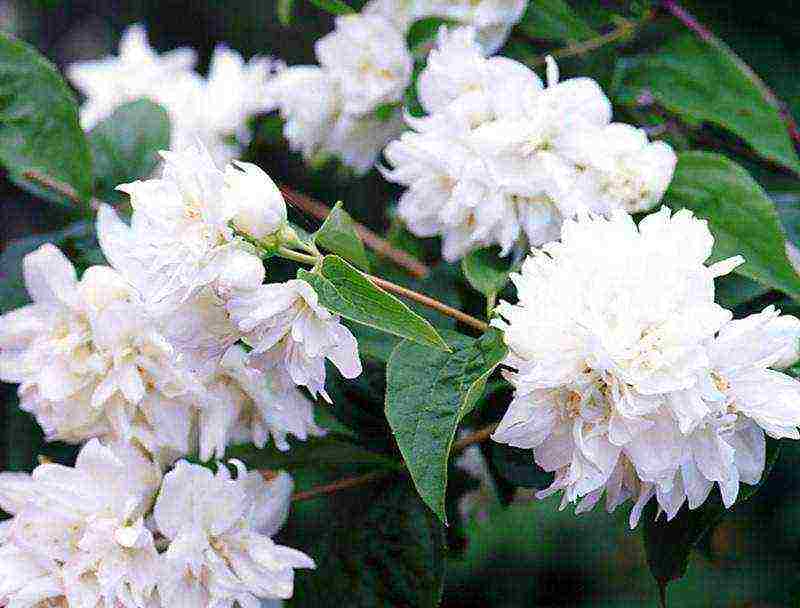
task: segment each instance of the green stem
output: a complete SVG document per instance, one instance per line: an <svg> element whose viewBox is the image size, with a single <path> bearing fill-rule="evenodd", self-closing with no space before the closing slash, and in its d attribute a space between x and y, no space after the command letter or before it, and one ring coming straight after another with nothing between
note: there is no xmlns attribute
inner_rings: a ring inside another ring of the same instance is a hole
<svg viewBox="0 0 800 608"><path fill-rule="evenodd" d="M322 258L318 254L317 256L309 255L295 251L284 246L280 246L277 251L277 255L286 259L313 266Z"/></svg>

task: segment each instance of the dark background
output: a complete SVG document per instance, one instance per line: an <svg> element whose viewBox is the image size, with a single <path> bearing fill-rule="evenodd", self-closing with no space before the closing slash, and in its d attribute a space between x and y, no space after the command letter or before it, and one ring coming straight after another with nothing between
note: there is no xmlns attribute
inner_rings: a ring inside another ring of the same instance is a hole
<svg viewBox="0 0 800 608"><path fill-rule="evenodd" d="M444 607L472 607L585 606L617 608L656 605L655 587L647 571L639 532L627 530L625 509L610 517L602 511L576 517L569 511L557 512L558 501L523 502L509 508L501 508L489 494L484 496L470 525L465 557L450 560ZM9 30L33 44L61 67L72 61L100 56L114 50L123 27L136 21L146 24L153 46L162 51L183 45L197 48L204 67L215 44L223 41L248 57L255 53L275 55L290 64L313 62L313 40L332 28L332 19L302 0L297 1L294 24L286 30L276 22L273 2L254 0L224 1L112 1L0 0L0 29ZM703 544L703 551L694 555L687 577L670 588L671 607L735 607L800 606L800 563L800 446L785 441L778 465L759 495L730 515ZM701 2L684 3L752 65L761 76L800 117L800 11L792 0L775 1ZM275 119L261 123L256 141L258 163L275 178L330 203L342 198L354 216L378 229L385 229L387 203L397 192L374 173L356 180L335 165L311 172L276 136ZM70 212L32 198L5 180L0 181L0 250L13 238L62 227ZM288 533L294 536L313 535L325 522L324 503L315 500L296 509ZM39 441L14 433L5 411L1 410L5 441ZM788 190L800 193L800 184L788 183ZM0 395L11 396L10 387L2 386Z"/></svg>

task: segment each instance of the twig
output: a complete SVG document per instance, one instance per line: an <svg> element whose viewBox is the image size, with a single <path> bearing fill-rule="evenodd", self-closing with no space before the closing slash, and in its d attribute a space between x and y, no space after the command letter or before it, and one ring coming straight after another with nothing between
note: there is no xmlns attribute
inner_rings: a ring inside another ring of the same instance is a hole
<svg viewBox="0 0 800 608"><path fill-rule="evenodd" d="M54 178L47 176L36 171L31 170L23 172L24 177L54 192L61 194L69 199L76 205L83 205L85 201L80 197L72 186ZM90 198L89 203L90 207L94 210L98 210L102 202L94 198Z"/></svg>
<svg viewBox="0 0 800 608"><path fill-rule="evenodd" d="M488 324L459 310L442 303L434 299L381 278L370 275L365 275L371 282L385 290L414 301L459 321L481 332L485 332L489 328Z"/></svg>
<svg viewBox="0 0 800 608"><path fill-rule="evenodd" d="M393 246L387 241L362 224L355 222L355 228L359 236L366 246L382 257L388 258L404 269L415 278L426 278L431 271L428 267L406 252ZM280 189L287 201L291 204L320 220L325 221L331 209L324 204L312 198L281 184Z"/></svg>
<svg viewBox="0 0 800 608"><path fill-rule="evenodd" d="M626 38L635 33L641 26L652 18L654 11L650 10L639 21L633 21L623 18L619 19L616 26L610 31L606 33L589 39L579 43L571 44L565 47L554 50L544 55L539 56L529 63L541 66L546 64L546 57L550 56L556 59L563 59L586 54L598 49L606 45Z"/></svg>
<svg viewBox="0 0 800 608"><path fill-rule="evenodd" d="M702 40L711 45L727 56L760 92L765 101L777 109L786 123L791 138L796 142L800 142L800 130L795 120L789 111L787 105L779 99L771 89L745 61L730 47L700 22L677 2L673 0L662 0L662 6Z"/></svg>
<svg viewBox="0 0 800 608"><path fill-rule="evenodd" d="M380 470L358 476L344 478L331 483L311 488L307 491L297 492L292 496L292 501L299 501L311 499L367 484L397 472L392 470ZM457 454L467 447L487 440L496 429L498 425L492 424L464 437L453 444L451 454ZM262 475L272 473L265 470Z"/></svg>

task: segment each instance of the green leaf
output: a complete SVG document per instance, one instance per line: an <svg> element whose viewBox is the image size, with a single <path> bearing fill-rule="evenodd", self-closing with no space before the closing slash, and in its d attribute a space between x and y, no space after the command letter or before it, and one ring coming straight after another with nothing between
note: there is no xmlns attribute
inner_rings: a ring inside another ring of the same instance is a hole
<svg viewBox="0 0 800 608"><path fill-rule="evenodd" d="M91 265L103 263L103 259L96 241L92 223L82 221L70 225L61 230L10 241L0 256L0 314L29 302L22 271L22 259L43 244L50 242L62 249L75 265L79 273Z"/></svg>
<svg viewBox="0 0 800 608"><path fill-rule="evenodd" d="M277 16L280 24L285 27L290 26L292 21L294 5L294 0L278 0L276 7Z"/></svg>
<svg viewBox="0 0 800 608"><path fill-rule="evenodd" d="M448 346L431 324L399 300L376 286L362 273L339 257L332 255L325 257L319 269L319 273L302 270L298 271L298 277L311 284L323 306L346 319L423 344L447 351Z"/></svg>
<svg viewBox="0 0 800 608"><path fill-rule="evenodd" d="M796 172L800 171L800 163L783 120L777 109L768 103L753 82L738 69L734 61L719 49L703 42L690 33L674 37L656 53L621 62L624 67L618 77L617 102L635 106L640 96L651 94L659 104L692 126L710 123L732 132L750 145L755 152Z"/></svg>
<svg viewBox="0 0 800 608"><path fill-rule="evenodd" d="M314 235L314 240L316 244L330 252L338 255L351 262L360 269L369 271L369 262L365 249L356 229L356 225L349 214L345 211L341 202L337 202L319 229Z"/></svg>
<svg viewBox="0 0 800 608"><path fill-rule="evenodd" d="M387 456L370 451L354 443L352 438L336 433L329 433L322 437L311 438L306 441L290 440L291 448L287 451L281 451L271 445L260 450L251 444L231 446L226 452L226 458L235 458L241 460L250 468L294 471L307 468L322 469L334 469L344 466L368 466L373 470L377 468L402 469L401 463Z"/></svg>
<svg viewBox="0 0 800 608"><path fill-rule="evenodd" d="M445 494L447 482L447 463L459 422L476 404L483 392L487 379L505 356L507 350L498 331L491 330L478 339L469 338L453 332L447 332L448 341L454 350L450 353L444 353L406 341L400 344L392 354L387 367L386 415L418 492L426 503L445 522Z"/></svg>
<svg viewBox="0 0 800 608"><path fill-rule="evenodd" d="M94 163L94 174L96 191L100 197L109 200L115 197L115 189L117 185L149 177L158 164L158 151L169 149L170 141L170 125L168 115L163 108L147 100L139 100L121 106L110 116L95 126L88 135Z"/></svg>
<svg viewBox="0 0 800 608"><path fill-rule="evenodd" d="M464 258L461 263L462 272L469 283L473 288L483 294L489 301L493 301L509 280L509 275L512 269L508 259L499 256L499 248L493 247L473 251Z"/></svg>
<svg viewBox="0 0 800 608"><path fill-rule="evenodd" d="M680 153L674 178L664 198L673 209L686 208L691 210L699 217L707 219L715 240L712 258L717 261L741 253L747 262L735 271L768 287L778 289L796 298L800 298L800 280L787 258L783 231L774 205L764 191L741 166L718 154L699 152Z"/></svg>
<svg viewBox="0 0 800 608"><path fill-rule="evenodd" d="M538 39L567 42L582 41L597 36L597 32L579 16L573 10L568 3L563 0L535 0L529 4L527 11L517 27L528 36Z"/></svg>
<svg viewBox="0 0 800 608"><path fill-rule="evenodd" d="M727 512L716 490L712 494L703 505L691 511L685 504L675 517L668 522L662 517L655 521L657 509L655 501L651 501L643 515L645 549L650 570L663 592L670 581L682 578L686 572L690 552L708 531L717 525ZM779 451L779 442L767 437L766 454L766 465L760 481L755 485L741 484L735 507L753 496L767 477L777 459Z"/></svg>
<svg viewBox="0 0 800 608"><path fill-rule="evenodd" d="M427 56L434 44L439 30L443 26L454 26L457 22L439 17L427 17L425 18L416 20L410 27L406 36L407 46L414 58L423 61Z"/></svg>
<svg viewBox="0 0 800 608"><path fill-rule="evenodd" d="M338 15L343 15L355 13L355 10L347 4L341 0L310 0L311 3L317 7L331 14Z"/></svg>
<svg viewBox="0 0 800 608"><path fill-rule="evenodd" d="M54 66L29 44L0 34L0 163L7 168L15 182L40 194L40 190L23 177L24 172L33 170L72 186L81 199L88 200L92 187L91 157L88 143L78 121L78 110L75 97ZM60 201L61 197L47 196Z"/></svg>
<svg viewBox="0 0 800 608"><path fill-rule="evenodd" d="M304 548L317 562L316 570L301 570L296 573L295 594L291 604L298 608L317 608L321 606L339 606L351 608L435 608L440 603L446 564L445 540L442 526L419 499L407 479L397 477L359 489L352 508L343 511L329 531L315 546Z"/></svg>

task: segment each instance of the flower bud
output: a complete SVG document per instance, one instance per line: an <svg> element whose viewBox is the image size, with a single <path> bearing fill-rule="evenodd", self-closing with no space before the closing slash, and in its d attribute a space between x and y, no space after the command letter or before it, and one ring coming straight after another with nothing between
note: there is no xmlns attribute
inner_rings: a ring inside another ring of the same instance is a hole
<svg viewBox="0 0 800 608"><path fill-rule="evenodd" d="M227 165L225 172L225 187L224 195L232 208L237 209L232 221L235 227L254 239L261 239L278 231L287 220L287 212L285 202L278 188L268 175L254 164L234 161L235 166Z"/></svg>
<svg viewBox="0 0 800 608"><path fill-rule="evenodd" d="M265 271L261 259L255 255L242 250L232 249L222 258L219 275L217 282L217 294L224 298L228 297L235 292L252 290L261 285L265 278Z"/></svg>

